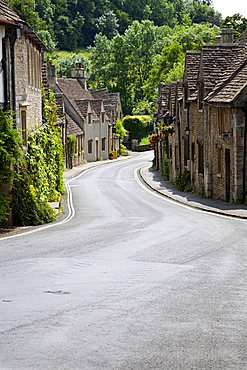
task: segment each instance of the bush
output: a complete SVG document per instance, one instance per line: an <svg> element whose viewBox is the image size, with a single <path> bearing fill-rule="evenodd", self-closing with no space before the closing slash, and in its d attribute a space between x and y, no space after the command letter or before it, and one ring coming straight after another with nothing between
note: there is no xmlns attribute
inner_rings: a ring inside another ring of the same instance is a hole
<svg viewBox="0 0 247 370"><path fill-rule="evenodd" d="M186 170L181 174L179 175L177 179L173 183L175 187L179 190L183 192L192 192L193 190L192 185L191 187L190 176L190 172L187 170Z"/></svg>
<svg viewBox="0 0 247 370"><path fill-rule="evenodd" d="M127 155L126 146L121 143L118 151L119 156L126 156Z"/></svg>
<svg viewBox="0 0 247 370"><path fill-rule="evenodd" d="M147 115L145 116L128 116L124 117L123 122L124 128L129 132L129 136L130 140L135 139L139 141L144 137L146 137L150 134L151 134L153 130L153 126L152 117Z"/></svg>

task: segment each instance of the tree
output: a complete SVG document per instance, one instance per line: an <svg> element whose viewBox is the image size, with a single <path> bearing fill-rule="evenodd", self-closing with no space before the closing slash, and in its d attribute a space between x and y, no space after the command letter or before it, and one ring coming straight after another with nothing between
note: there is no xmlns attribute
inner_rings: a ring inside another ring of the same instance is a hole
<svg viewBox="0 0 247 370"><path fill-rule="evenodd" d="M247 27L247 18L244 17L238 13L231 16L227 16L222 22L222 27L229 27L233 28L235 36L236 37L240 36L245 30Z"/></svg>
<svg viewBox="0 0 247 370"><path fill-rule="evenodd" d="M115 14L112 10L110 10L102 15L95 21L96 27L99 33L101 33L105 35L109 38L111 39L112 38L118 33L118 27L119 27L117 18Z"/></svg>
<svg viewBox="0 0 247 370"><path fill-rule="evenodd" d="M123 120L123 125L125 129L129 132L129 136L130 140L132 139L136 139L139 141L143 138L147 137L148 135L152 133L153 127L152 117L150 116L125 116Z"/></svg>

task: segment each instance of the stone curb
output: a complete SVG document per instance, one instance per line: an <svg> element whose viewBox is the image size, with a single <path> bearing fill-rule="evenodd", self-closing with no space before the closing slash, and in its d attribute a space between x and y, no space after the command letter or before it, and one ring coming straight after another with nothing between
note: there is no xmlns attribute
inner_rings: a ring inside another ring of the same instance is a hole
<svg viewBox="0 0 247 370"><path fill-rule="evenodd" d="M179 195L174 195L169 192L169 190L165 189L160 189L160 186L153 180L149 181L148 176L146 176L145 171L149 173L150 173L150 170L151 166L144 166L138 171L141 178L145 184L153 190L161 195L178 203L180 203L194 209L197 209L206 212L221 215L238 219L247 220L247 209L246 211L246 215L239 215L230 211L225 211L215 207L207 206L198 202L194 201L189 201L187 200L183 197Z"/></svg>

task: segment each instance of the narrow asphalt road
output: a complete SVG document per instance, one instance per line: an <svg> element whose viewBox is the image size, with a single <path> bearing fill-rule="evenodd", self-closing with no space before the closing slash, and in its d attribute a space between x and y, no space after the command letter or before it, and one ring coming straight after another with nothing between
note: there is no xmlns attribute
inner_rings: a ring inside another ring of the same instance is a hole
<svg viewBox="0 0 247 370"><path fill-rule="evenodd" d="M128 160L98 167L82 175L70 183L76 215L69 221L37 232L10 239L0 239L0 369L31 369L136 370L148 370L152 369L169 370L247 369L247 221L228 219L190 209L158 197L142 188L135 178L135 169L151 160L151 153Z"/></svg>

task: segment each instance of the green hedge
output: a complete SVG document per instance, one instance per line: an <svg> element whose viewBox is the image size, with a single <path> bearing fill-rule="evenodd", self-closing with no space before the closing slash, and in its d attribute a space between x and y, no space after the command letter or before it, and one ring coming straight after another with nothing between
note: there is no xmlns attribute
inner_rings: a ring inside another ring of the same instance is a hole
<svg viewBox="0 0 247 370"><path fill-rule="evenodd" d="M128 116L124 117L122 122L123 122L124 127L129 133L130 140L135 139L139 141L144 137L146 137L153 132L153 120L151 116L147 115L136 115L134 116Z"/></svg>

